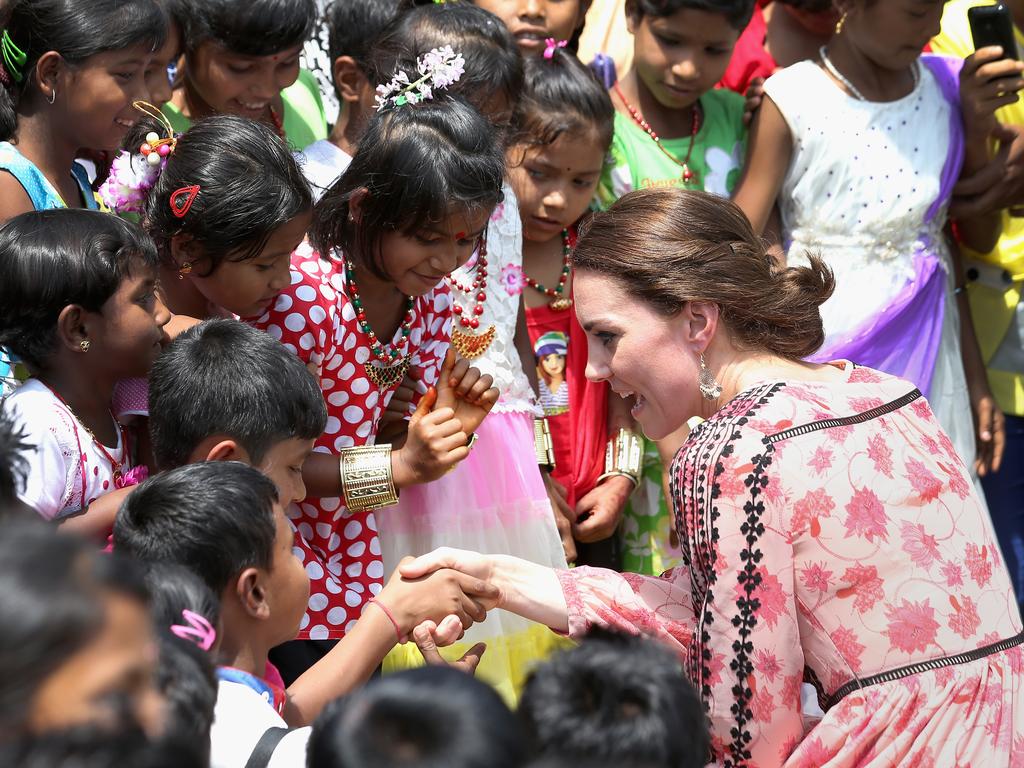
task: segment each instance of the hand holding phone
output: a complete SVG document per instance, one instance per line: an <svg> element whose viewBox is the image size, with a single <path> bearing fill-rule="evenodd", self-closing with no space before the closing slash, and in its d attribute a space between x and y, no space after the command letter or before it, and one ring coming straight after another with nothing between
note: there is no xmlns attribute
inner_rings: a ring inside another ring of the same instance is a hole
<svg viewBox="0 0 1024 768"><path fill-rule="evenodd" d="M1011 12L1007 7L1001 4L989 6L978 6L968 9L968 18L975 50L987 47L998 46L1003 49L1003 58L1010 59L1020 59L1014 29L1014 24Z"/></svg>

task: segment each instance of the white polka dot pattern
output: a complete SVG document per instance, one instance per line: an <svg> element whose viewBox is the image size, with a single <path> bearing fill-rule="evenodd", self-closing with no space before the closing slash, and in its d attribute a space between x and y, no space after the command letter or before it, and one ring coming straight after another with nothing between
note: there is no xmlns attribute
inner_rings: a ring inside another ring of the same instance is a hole
<svg viewBox="0 0 1024 768"><path fill-rule="evenodd" d="M344 272L339 263L321 260L306 243L293 253L291 285L254 325L279 339L305 363L314 366L330 413L325 431L316 444L318 451L334 452L349 447L373 443L380 418L395 388L383 392L371 384L364 375L362 363L369 358L367 339L358 325L345 289ZM310 597L298 637L302 639L340 639L360 615L365 602L382 588L383 568L374 513L350 514L338 498L308 499L292 508L291 517L296 533L296 547L312 583ZM421 382L420 394L435 383L449 343L451 322L450 296L444 283L414 303L410 350L413 356L411 369Z"/></svg>

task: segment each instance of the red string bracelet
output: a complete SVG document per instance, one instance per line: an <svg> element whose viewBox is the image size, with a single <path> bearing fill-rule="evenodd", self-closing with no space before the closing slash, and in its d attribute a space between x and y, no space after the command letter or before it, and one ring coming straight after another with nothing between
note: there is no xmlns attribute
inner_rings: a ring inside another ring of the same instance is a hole
<svg viewBox="0 0 1024 768"><path fill-rule="evenodd" d="M375 605L384 612L384 613L391 622L395 630L397 641L400 645L403 641L403 635L399 626L393 614L385 605L374 598L369 600L368 603Z"/></svg>

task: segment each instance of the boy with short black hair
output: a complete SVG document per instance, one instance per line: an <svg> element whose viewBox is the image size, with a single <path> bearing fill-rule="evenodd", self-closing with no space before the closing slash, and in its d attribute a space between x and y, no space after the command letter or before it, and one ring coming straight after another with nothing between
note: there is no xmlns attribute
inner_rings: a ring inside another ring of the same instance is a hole
<svg viewBox="0 0 1024 768"><path fill-rule="evenodd" d="M326 703L364 683L395 644L423 621L440 622L452 613L466 626L482 618L482 608L461 589L486 598L493 592L485 583L448 570L414 582L394 576L371 602L373 606L322 660L285 690L266 678L269 649L295 637L310 599L308 575L292 550L293 534L274 483L256 469L237 461L213 461L186 465L149 479L130 495L118 513L114 527L114 548L146 563L167 562L191 568L221 599L220 654L226 665L218 670L219 688L211 742L212 768L243 768L264 734L288 726L301 728L278 743L271 766L303 765L308 728Z"/></svg>
<svg viewBox="0 0 1024 768"><path fill-rule="evenodd" d="M595 629L577 648L560 653L534 671L525 688L519 711L539 755L567 759L566 764L589 765L592 759L660 768L702 768L709 757L709 739L703 707L675 656L652 639Z"/></svg>

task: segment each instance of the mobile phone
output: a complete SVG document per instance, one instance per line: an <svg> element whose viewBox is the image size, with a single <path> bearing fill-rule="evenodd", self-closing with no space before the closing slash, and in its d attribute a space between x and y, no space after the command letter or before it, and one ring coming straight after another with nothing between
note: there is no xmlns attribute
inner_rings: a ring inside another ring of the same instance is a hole
<svg viewBox="0 0 1024 768"><path fill-rule="evenodd" d="M991 46L1000 46L1003 50L1004 58L1013 59L1019 59L1012 15L1009 9L1001 4L986 6L978 6L968 9L968 19L975 49Z"/></svg>

